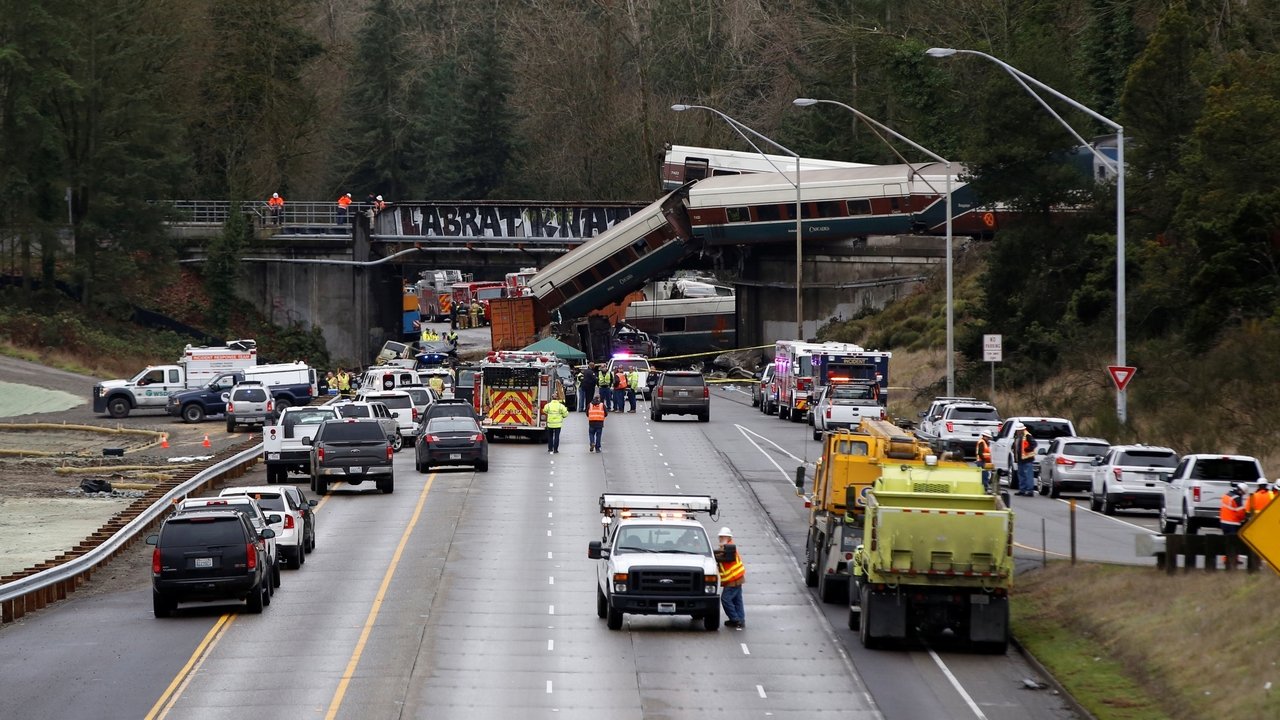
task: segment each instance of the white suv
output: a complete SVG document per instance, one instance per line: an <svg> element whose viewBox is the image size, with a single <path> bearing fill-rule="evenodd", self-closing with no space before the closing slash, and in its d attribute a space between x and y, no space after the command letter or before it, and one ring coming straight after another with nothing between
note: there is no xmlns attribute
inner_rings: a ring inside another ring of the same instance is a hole
<svg viewBox="0 0 1280 720"><path fill-rule="evenodd" d="M1115 445L1103 457L1094 460L1091 487L1091 510L1113 516L1117 508L1123 507L1161 510L1164 505L1164 488L1178 461L1177 453L1170 448L1141 445Z"/></svg>
<svg viewBox="0 0 1280 720"><path fill-rule="evenodd" d="M407 442L412 445L419 418L419 411L411 394L405 390L399 389L386 391L373 391L360 394L359 399L368 402L381 403L389 410L396 419L399 433L403 441Z"/></svg>
<svg viewBox="0 0 1280 720"><path fill-rule="evenodd" d="M275 540L283 562L297 570L305 562L307 530L304 510L291 495L287 495L282 488L270 486L249 486L222 489L219 497L233 497L246 496L255 500L264 512L281 515L280 525L272 524L272 528L276 533Z"/></svg>
<svg viewBox="0 0 1280 720"><path fill-rule="evenodd" d="M400 432L399 421L383 403L379 402L353 401L345 401L332 404L341 418L346 419L371 418L377 420L388 440L392 445L394 451L398 452L403 446L403 437Z"/></svg>
<svg viewBox="0 0 1280 720"><path fill-rule="evenodd" d="M228 397L225 414L227 433L235 432L240 425L260 425L264 427L268 424L273 424L275 420L275 412L274 401L268 388L258 381L243 381L232 388Z"/></svg>

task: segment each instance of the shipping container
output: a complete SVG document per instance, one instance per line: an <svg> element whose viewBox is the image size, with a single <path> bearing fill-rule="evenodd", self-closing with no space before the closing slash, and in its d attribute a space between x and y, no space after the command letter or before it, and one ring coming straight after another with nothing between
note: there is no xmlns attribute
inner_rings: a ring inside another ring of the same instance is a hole
<svg viewBox="0 0 1280 720"><path fill-rule="evenodd" d="M493 350L519 350L537 341L540 324L537 311L536 299L531 296L522 297L496 298L489 301L491 320L491 345Z"/></svg>

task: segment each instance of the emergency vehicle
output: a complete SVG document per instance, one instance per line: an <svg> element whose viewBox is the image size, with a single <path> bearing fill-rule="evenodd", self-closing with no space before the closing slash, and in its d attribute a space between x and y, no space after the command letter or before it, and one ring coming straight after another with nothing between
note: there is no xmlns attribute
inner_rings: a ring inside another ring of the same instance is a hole
<svg viewBox="0 0 1280 720"><path fill-rule="evenodd" d="M493 351L479 364L479 371L475 373L473 400L485 431L529 433L538 438L546 438L546 419L543 408L552 398L558 384L555 380L557 360L554 356L536 352L512 351Z"/></svg>
<svg viewBox="0 0 1280 720"><path fill-rule="evenodd" d="M531 267L525 267L517 272L507 273L505 276L505 281L507 292L507 297L519 297L528 295L532 295L532 290L528 284L537 273L537 268Z"/></svg>
<svg viewBox="0 0 1280 720"><path fill-rule="evenodd" d="M611 630L621 630L624 614L688 616L702 621L705 631L715 631L721 626L719 571L706 530L696 518L695 513L705 513L715 519L718 507L716 498L703 495L601 494L602 539L589 542L588 558L597 560L597 612Z"/></svg>
<svg viewBox="0 0 1280 720"><path fill-rule="evenodd" d="M777 341L775 346L774 367L778 413L780 418L795 421L803 420L808 409L817 383L813 359L815 355L853 356L866 352L860 345L846 343L814 343L795 340Z"/></svg>
<svg viewBox="0 0 1280 720"><path fill-rule="evenodd" d="M818 387L843 382L873 382L879 386L878 401L883 408L888 404L889 362L893 353L886 351L865 350L855 345L850 346L857 349L853 352L834 352L827 350L814 353L812 357L815 382Z"/></svg>
<svg viewBox="0 0 1280 720"><path fill-rule="evenodd" d="M128 380L121 379L107 380L94 385L91 397L95 413L107 413L113 418L119 419L127 417L131 411L145 409L166 411L169 395L176 392L205 386L220 375L255 367L258 359L255 341L250 339L228 341L225 346L208 347L187 345L175 364L148 366Z"/></svg>

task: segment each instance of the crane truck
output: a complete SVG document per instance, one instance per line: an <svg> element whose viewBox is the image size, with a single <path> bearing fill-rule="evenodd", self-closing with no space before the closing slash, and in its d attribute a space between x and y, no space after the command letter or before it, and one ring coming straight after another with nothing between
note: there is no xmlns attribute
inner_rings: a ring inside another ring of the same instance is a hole
<svg viewBox="0 0 1280 720"><path fill-rule="evenodd" d="M981 652L1005 653L1009 639L1009 599L1013 578L1013 514L1001 496L985 494L977 467L955 467L934 461L923 464L887 464L866 494L862 539L853 551L848 627L859 632L861 643L870 650L915 633L921 636L937 636L948 631Z"/></svg>

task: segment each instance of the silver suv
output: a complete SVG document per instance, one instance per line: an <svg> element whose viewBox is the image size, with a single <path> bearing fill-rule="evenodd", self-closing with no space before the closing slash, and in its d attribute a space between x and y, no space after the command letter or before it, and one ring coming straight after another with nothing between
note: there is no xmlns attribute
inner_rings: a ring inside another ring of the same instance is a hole
<svg viewBox="0 0 1280 720"><path fill-rule="evenodd" d="M1110 448L1110 443L1103 439L1086 437L1062 436L1051 440L1045 454L1038 456L1039 471L1034 482L1039 493L1057 499L1062 492L1090 492L1093 470L1092 462L1095 457L1105 455Z"/></svg>
<svg viewBox="0 0 1280 720"><path fill-rule="evenodd" d="M1112 447L1105 455L1093 460L1091 492L1091 510L1112 516L1119 507L1143 508L1155 510L1163 510L1165 487L1178 463L1178 455L1171 448L1140 445L1118 445Z"/></svg>
<svg viewBox="0 0 1280 720"><path fill-rule="evenodd" d="M653 389L651 404L651 419L660 422L665 415L674 414L690 414L697 415L700 422L708 422L710 405L709 388L702 373L690 371L668 371L662 373Z"/></svg>
<svg viewBox="0 0 1280 720"><path fill-rule="evenodd" d="M268 389L256 381L243 381L232 388L227 402L225 415L227 432L235 432L240 425L255 425L264 426L269 423L275 424L275 412L274 401Z"/></svg>

